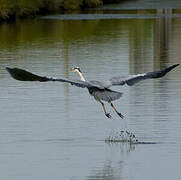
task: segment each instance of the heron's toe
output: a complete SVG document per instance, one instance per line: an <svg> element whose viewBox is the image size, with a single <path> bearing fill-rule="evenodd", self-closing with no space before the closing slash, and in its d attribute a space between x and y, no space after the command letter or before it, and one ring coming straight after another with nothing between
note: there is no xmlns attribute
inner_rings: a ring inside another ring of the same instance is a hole
<svg viewBox="0 0 181 180"><path fill-rule="evenodd" d="M108 118L112 118L113 117L109 114L111 113L107 113L105 114Z"/></svg>
<svg viewBox="0 0 181 180"><path fill-rule="evenodd" d="M117 113L123 120L124 116L120 113Z"/></svg>

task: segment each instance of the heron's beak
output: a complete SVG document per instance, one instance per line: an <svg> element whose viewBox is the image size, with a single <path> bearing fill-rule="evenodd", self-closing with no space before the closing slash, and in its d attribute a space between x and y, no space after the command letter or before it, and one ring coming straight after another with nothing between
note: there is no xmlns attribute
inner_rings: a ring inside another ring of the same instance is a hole
<svg viewBox="0 0 181 180"><path fill-rule="evenodd" d="M75 72L75 69L73 68L71 68L71 72Z"/></svg>

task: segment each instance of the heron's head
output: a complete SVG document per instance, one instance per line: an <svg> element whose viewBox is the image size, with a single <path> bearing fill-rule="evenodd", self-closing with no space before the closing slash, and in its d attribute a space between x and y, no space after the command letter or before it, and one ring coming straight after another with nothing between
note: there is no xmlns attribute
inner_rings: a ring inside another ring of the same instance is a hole
<svg viewBox="0 0 181 180"><path fill-rule="evenodd" d="M72 72L81 73L82 73L79 67L74 67L73 69L72 67Z"/></svg>

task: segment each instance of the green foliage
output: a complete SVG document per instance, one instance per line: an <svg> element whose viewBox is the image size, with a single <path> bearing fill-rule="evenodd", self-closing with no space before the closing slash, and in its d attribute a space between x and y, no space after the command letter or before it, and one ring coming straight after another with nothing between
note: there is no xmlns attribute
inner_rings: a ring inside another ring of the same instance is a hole
<svg viewBox="0 0 181 180"><path fill-rule="evenodd" d="M22 16L20 15L36 13L42 5L43 1L42 3L42 0L33 0L29 1L25 0L17 0L16 9L16 14Z"/></svg>
<svg viewBox="0 0 181 180"><path fill-rule="evenodd" d="M79 9L85 7L95 7L103 4L104 1L111 1L109 0L0 0L0 19L7 19L12 16L18 16L16 17L27 15L33 15L40 12L40 10L49 11L55 11L61 8L64 9L71 9L69 10L75 9Z"/></svg>
<svg viewBox="0 0 181 180"><path fill-rule="evenodd" d="M101 0L84 0L84 2L85 6L90 7L96 7L103 4L103 1Z"/></svg>
<svg viewBox="0 0 181 180"><path fill-rule="evenodd" d="M104 0L64 0L63 7L65 9L79 9L81 7L96 7L104 3L102 1Z"/></svg>
<svg viewBox="0 0 181 180"><path fill-rule="evenodd" d="M63 7L63 4L65 0L41 0L43 3L43 9L47 10L48 11L55 11L59 9L61 8L59 7Z"/></svg>
<svg viewBox="0 0 181 180"><path fill-rule="evenodd" d="M121 1L119 0L103 0L103 3L106 4L113 3L117 3Z"/></svg>
<svg viewBox="0 0 181 180"><path fill-rule="evenodd" d="M8 17L14 15L18 16L31 15L35 14L41 10L39 9L44 9L48 11L49 10L53 10L57 9L62 6L62 5L65 0L0 0L0 19L5 19L10 18Z"/></svg>
<svg viewBox="0 0 181 180"><path fill-rule="evenodd" d="M11 0L0 0L0 18L6 19L7 18L11 15L15 13L14 12L15 2L14 2Z"/></svg>
<svg viewBox="0 0 181 180"><path fill-rule="evenodd" d="M82 4L83 0L65 0L63 4L63 8L66 9L79 9Z"/></svg>

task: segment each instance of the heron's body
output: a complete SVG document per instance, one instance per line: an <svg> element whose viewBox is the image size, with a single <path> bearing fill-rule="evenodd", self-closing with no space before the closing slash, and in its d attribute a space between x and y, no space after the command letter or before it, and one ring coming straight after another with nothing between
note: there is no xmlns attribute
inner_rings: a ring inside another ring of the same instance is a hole
<svg viewBox="0 0 181 180"><path fill-rule="evenodd" d="M108 102L114 101L118 99L122 96L122 93L120 92L114 91L110 89L104 88L106 89L101 89L101 90L97 88L88 88L88 90L90 94L90 95L94 96L95 99L99 98L100 100Z"/></svg>
<svg viewBox="0 0 181 180"><path fill-rule="evenodd" d="M151 79L160 78L179 65L180 64L176 64L162 70L155 71L141 74L125 76L120 76L114 77L108 80L103 82L97 81L86 81L86 80L81 71L79 67L73 68L73 70L71 71L78 73L79 77L80 75L80 80L74 80L62 78L52 78L36 75L22 69L16 68L6 68L6 69L11 75L14 79L24 81L38 81L42 82L51 81L65 82L82 88L87 88L89 92L95 99L97 101L102 105L105 115L109 118L111 117L109 113L107 113L103 103L102 101L108 102L118 115L122 118L124 117L121 113L117 111L117 110L112 103L112 101L119 99L122 95L122 93L120 92L114 91L109 88L112 86L125 85L126 83L129 87L143 80L147 79Z"/></svg>
<svg viewBox="0 0 181 180"><path fill-rule="evenodd" d="M87 87L88 90L90 95L94 97L97 100L98 99L108 102L116 100L120 98L122 94L122 93L114 91L108 88L102 83L98 81L89 81L90 84L91 82L92 87ZM85 81L85 78L84 79Z"/></svg>

